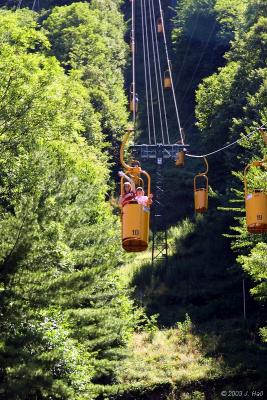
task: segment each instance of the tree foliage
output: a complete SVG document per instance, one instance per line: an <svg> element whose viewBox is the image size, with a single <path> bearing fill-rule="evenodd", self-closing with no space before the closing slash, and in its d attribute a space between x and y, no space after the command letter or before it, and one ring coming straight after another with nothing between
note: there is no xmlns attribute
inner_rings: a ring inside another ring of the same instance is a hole
<svg viewBox="0 0 267 400"><path fill-rule="evenodd" d="M223 160L227 169L234 169L236 180L233 187L233 181L229 179L224 182L225 188L228 192L233 188L232 203L244 203L244 192L240 183L243 179L242 170L246 164L252 161L266 158L266 147L258 131L246 138L241 134L246 134L267 123L266 84L267 70L266 66L267 32L267 15L266 2L261 0L257 1L240 2L237 0L232 2L232 10L239 10L238 24L235 24L232 30L234 37L229 50L225 56L227 63L214 74L207 78L200 84L196 94L197 102L196 114L203 141L210 150L228 141L243 137L240 143L242 147L237 158L234 153L224 156ZM266 277L266 235L249 235L245 227L244 208L236 209L236 225L232 228L234 232L232 246L236 252L243 254L236 259L257 285L250 291L257 299L262 301L266 300ZM266 172L258 168L252 168L248 175L248 186L250 192L256 188L266 190ZM225 23L225 10L223 6L223 2L217 1L216 8L220 19ZM233 20L226 22L230 27Z"/></svg>
<svg viewBox="0 0 267 400"><path fill-rule="evenodd" d="M127 52L124 36L126 27L120 10L123 0L93 0L86 2L46 0L41 5L47 9L37 14L27 9L13 11L0 9L0 224L1 230L0 253L0 399L92 399L101 397L116 380L116 370L125 353L125 345L132 332L137 315L127 289L119 277L118 267L122 261L119 239L119 221L107 200L111 185L110 166L115 147L127 122L126 99L123 86ZM266 87L267 12L265 0L182 0L177 3L173 35L175 57L173 68L180 102L185 110L184 119L191 122L196 98L196 115L202 149L211 150L228 141L242 137L241 151L226 152L214 173L219 176L233 169L234 174L215 183L212 201L216 205L230 200L237 207L232 209L236 223L231 234L232 248L237 254L237 261L254 282L251 294L260 301L266 301L266 236L248 234L245 224L243 200L242 171L246 163L266 156L266 150L258 132L247 139L241 135L267 122ZM173 252L168 269L158 264L156 272L148 266L139 270L134 277L143 302L146 283L149 288L146 300L152 311L161 311L161 322L168 323L189 310L195 319L206 320L225 315L225 305L235 315L239 306L233 302L233 296L225 296L226 292L234 292L240 275L231 269L231 280L224 280L225 264L232 262L232 254L226 248L226 239L219 235L229 223L229 218L212 211L208 223L205 217L183 222L179 228L173 228ZM256 187L266 190L266 173L258 169L251 169L248 178L249 191ZM180 212L187 211L189 196L182 194ZM170 220L178 214L169 195ZM191 176L189 171L179 182L191 184ZM267 328L261 328L262 339L267 340ZM6 1L6 6L13 7L16 2ZM149 329L156 329L153 317ZM24 6L33 4L25 1Z"/></svg>
<svg viewBox="0 0 267 400"><path fill-rule="evenodd" d="M101 390L101 385L111 382L114 376L114 364L123 356L123 348L133 326L132 305L116 271L121 255L118 233L118 222L106 198L109 187L108 155L103 150L107 134L119 136L127 117L124 105L122 70L124 64L123 23L118 8L120 1L101 2L95 1L90 4L80 3L62 8L56 7L40 27L35 13L24 9L15 12L0 10L0 95L1 99L0 118L1 165L0 184L0 221L1 231L0 254L0 313L1 317L0 364L1 397L11 399L49 399L94 399ZM107 31L115 14L118 20L109 35ZM112 68L108 68L112 60Z"/></svg>
<svg viewBox="0 0 267 400"><path fill-rule="evenodd" d="M125 97L123 87L123 76L122 72L125 65L126 47L123 37L125 28L122 15L118 11L119 2L109 1L104 2L94 1L89 5L85 3L75 3L67 7L55 7L43 24L51 43L51 53L57 57L65 68L80 71L82 80L88 90L89 100L100 121L102 129L110 141L122 133L122 127L127 123L127 115L125 111Z"/></svg>

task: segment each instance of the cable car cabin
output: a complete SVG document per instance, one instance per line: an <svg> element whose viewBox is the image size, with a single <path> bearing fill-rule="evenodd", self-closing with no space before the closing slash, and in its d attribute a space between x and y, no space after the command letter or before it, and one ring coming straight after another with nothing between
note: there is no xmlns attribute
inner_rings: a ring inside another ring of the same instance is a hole
<svg viewBox="0 0 267 400"><path fill-rule="evenodd" d="M161 17L158 17L157 22L157 32L159 33L163 33L163 23Z"/></svg>
<svg viewBox="0 0 267 400"><path fill-rule="evenodd" d="M194 199L195 211L199 213L203 213L207 211L208 207L208 179L206 175L204 174L199 174L195 176L194 181ZM198 182L197 181L201 178L205 179L204 180L201 185L202 186L198 186Z"/></svg>
<svg viewBox="0 0 267 400"><path fill-rule="evenodd" d="M263 233L267 233L267 194L261 189L256 189L251 193L246 196L245 204L246 206L246 220L247 228L248 232L253 233L259 234Z"/></svg>
<svg viewBox="0 0 267 400"><path fill-rule="evenodd" d="M164 88L167 89L171 88L171 79L169 70L166 70L164 74Z"/></svg>
<svg viewBox="0 0 267 400"><path fill-rule="evenodd" d="M129 135L128 135L122 144L120 154L121 163L127 171L127 175L123 173L121 175L121 220L122 226L121 230L122 238L122 246L125 251L130 252L139 252L147 250L149 239L149 232L150 210L151 199L150 192L151 182L150 175L139 166L135 165L137 161L133 161L134 166L132 167L126 164L123 159L123 151L125 143ZM133 183L136 182L144 184L143 180L140 176L140 174L145 175L147 179L147 198L142 198L138 204L134 191L129 192L129 188L125 193L125 185L129 186L129 182ZM130 192L133 196L126 197ZM122 181L126 178L126 182Z"/></svg>
<svg viewBox="0 0 267 400"><path fill-rule="evenodd" d="M133 112L137 113L138 109L138 104L136 96L134 100L134 97L131 93L130 98L130 111Z"/></svg>
<svg viewBox="0 0 267 400"><path fill-rule="evenodd" d="M135 53L136 51L136 44L134 36L133 36L131 32L130 39L130 45L129 45L131 53Z"/></svg>
<svg viewBox="0 0 267 400"><path fill-rule="evenodd" d="M264 142L266 146L267 144L267 133L266 129L262 129L264 128L260 129L260 130L262 137L262 138Z"/></svg>
<svg viewBox="0 0 267 400"><path fill-rule="evenodd" d="M135 43L136 42L132 41L130 43L130 49L131 53L135 53L136 52L135 49Z"/></svg>
<svg viewBox="0 0 267 400"><path fill-rule="evenodd" d="M149 230L150 208L137 203L136 201L131 201L125 205L122 209L122 246L125 251L130 252L139 252L147 250L149 239Z"/></svg>
<svg viewBox="0 0 267 400"><path fill-rule="evenodd" d="M247 179L246 174L248 169L252 166L260 167L262 166L267 168L263 161L254 161L253 163L248 165L245 169L244 173L245 195L246 220L247 230L251 233L260 234L267 233L267 193L265 193L263 189L255 189L250 193L248 193L247 183Z"/></svg>
<svg viewBox="0 0 267 400"><path fill-rule="evenodd" d="M185 151L181 150L183 151L179 151L176 155L176 159L175 164L177 167L184 167L185 159Z"/></svg>

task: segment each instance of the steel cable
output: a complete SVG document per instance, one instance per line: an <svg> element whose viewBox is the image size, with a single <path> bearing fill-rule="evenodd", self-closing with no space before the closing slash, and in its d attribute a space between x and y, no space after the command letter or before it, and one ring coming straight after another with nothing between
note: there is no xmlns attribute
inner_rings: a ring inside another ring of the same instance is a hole
<svg viewBox="0 0 267 400"><path fill-rule="evenodd" d="M133 108L133 123L135 129L136 119L136 108L137 104L136 93L135 71L135 51L133 51L132 54L132 91L131 96L132 94ZM135 0L132 0L132 29L131 34L132 46L135 50Z"/></svg>
<svg viewBox="0 0 267 400"><path fill-rule="evenodd" d="M181 102L183 105L184 100L185 100L188 93L195 77L199 67L201 63L204 56L206 50L208 46L214 31L216 26L217 21L215 19L215 21L211 30L207 41L201 53L200 57L192 75L189 83L187 86L186 90Z"/></svg>
<svg viewBox="0 0 267 400"><path fill-rule="evenodd" d="M163 16L163 12L161 2L161 0L158 0L159 7L160 11L160 13L163 29L163 37L164 41L165 49L167 60L168 67L170 75L171 85L172 90L173 98L177 120L180 136L182 145L184 145L183 131L182 130L179 114L177 102L174 87L172 73L167 44L165 28Z"/></svg>
<svg viewBox="0 0 267 400"><path fill-rule="evenodd" d="M237 140L226 145L209 153L200 155L195 155L187 153L186 154L187 157L198 158L208 157L209 156L220 152L225 150L230 147L236 145L234 144L239 144L239 142L243 139L241 138L237 139ZM267 125L267 123L266 123L246 135L244 135L245 138L249 138L250 137L258 131L266 127Z"/></svg>
<svg viewBox="0 0 267 400"><path fill-rule="evenodd" d="M154 27L154 35L156 42L156 50L157 56L158 68L160 75L160 83L162 99L164 115L165 124L167 139L168 144L170 144L169 130L168 125L167 115L166 108L164 93L163 85L162 81L161 72L162 71L159 50L159 45L157 35L156 19L154 3L152 0L152 8Z"/></svg>
<svg viewBox="0 0 267 400"><path fill-rule="evenodd" d="M198 19L199 21L200 11L198 11L196 21L195 21L193 29L192 29L190 37L188 41L187 48L185 54L183 58L183 61L181 67L180 67L178 76L176 81L175 88L179 85L181 76L183 71L186 59L190 48L191 42L197 27Z"/></svg>
<svg viewBox="0 0 267 400"><path fill-rule="evenodd" d="M144 4L143 2L144 8L143 10L144 12L145 34L146 40L147 57L148 65L149 84L150 92L150 93L151 113L152 117L153 133L154 137L154 141L155 145L157 143L156 136L155 117L154 113L153 96L152 82L151 73L150 54L149 49L148 30L147 23L146 1L146 0L144 0Z"/></svg>
<svg viewBox="0 0 267 400"><path fill-rule="evenodd" d="M158 78L158 71L156 59L155 43L153 29L153 18L152 13L151 0L148 0L149 9L150 25L151 41L152 45L152 49L154 65L155 77L156 85L156 89L158 101L159 114L160 124L161 129L162 143L165 144L163 127L162 114L160 96Z"/></svg>
<svg viewBox="0 0 267 400"><path fill-rule="evenodd" d="M148 84L147 77L148 73L147 68L147 57L145 39L145 35L144 16L144 12L143 14L144 6L144 0L141 0L141 10L142 28L142 32L143 52L144 63L145 81L146 101L147 114L148 134L149 140L149 144L151 144L151 133L150 120L149 101Z"/></svg>

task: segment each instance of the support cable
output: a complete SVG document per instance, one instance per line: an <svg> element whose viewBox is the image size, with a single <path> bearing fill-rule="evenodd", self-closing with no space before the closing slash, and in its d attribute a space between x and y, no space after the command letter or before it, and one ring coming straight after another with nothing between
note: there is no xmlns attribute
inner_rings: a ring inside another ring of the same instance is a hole
<svg viewBox="0 0 267 400"><path fill-rule="evenodd" d="M211 152L206 154L199 155L195 155L187 153L185 154L187 157L198 158L208 157L209 156L220 152L225 150L230 147L236 145L234 144L239 144L239 142L244 138L240 138L235 141ZM245 138L249 138L250 137L258 131L266 127L267 125L267 123L264 124L253 131L244 136Z"/></svg>
<svg viewBox="0 0 267 400"><path fill-rule="evenodd" d="M187 86L185 93L182 99L181 104L185 100L188 93L198 70L200 65L202 61L206 50L208 46L213 34L216 27L216 25L217 21L215 20L212 28L210 32L209 36L201 53L197 64L191 77L191 79L188 85Z"/></svg>
<svg viewBox="0 0 267 400"><path fill-rule="evenodd" d="M146 46L147 51L148 69L149 80L150 96L151 109L152 119L153 130L154 140L155 145L157 142L156 137L155 118L154 112L153 97L152 81L151 76L151 69L150 58L149 45L148 34L147 19L146 4L146 0L144 0L144 18L145 26Z"/></svg>
<svg viewBox="0 0 267 400"><path fill-rule="evenodd" d="M133 51L132 54L132 86L133 106L133 125L135 130L136 118L136 100L137 102L136 95L136 90L135 71L135 51ZM132 0L132 27L131 36L132 44L132 48L135 49L135 0Z"/></svg>
<svg viewBox="0 0 267 400"><path fill-rule="evenodd" d="M152 0L152 9L154 25L154 35L156 42L156 48L158 67L160 79L160 83L162 99L164 115L165 124L167 139L167 143L170 144L169 130L168 125L166 107L164 93L162 77L161 76L161 71L163 71L161 67L161 64L159 50L159 46L157 34L156 19L154 3Z"/></svg>
<svg viewBox="0 0 267 400"><path fill-rule="evenodd" d="M162 139L162 143L165 144L165 140L164 136L163 125L162 115L161 104L159 88L158 77L158 72L156 58L155 43L154 39L153 26L153 18L152 13L151 0L148 0L149 9L150 23L151 38L153 57L155 74L156 88L158 100L159 115L161 131Z"/></svg>
<svg viewBox="0 0 267 400"><path fill-rule="evenodd" d="M38 10L40 7L39 0L34 0L33 3L32 9L34 12L35 9L35 7L36 5Z"/></svg>
<svg viewBox="0 0 267 400"><path fill-rule="evenodd" d="M163 12L161 2L161 0L158 0L159 8L160 9L160 13L163 29L163 37L164 41L165 49L167 60L168 67L170 75L171 85L173 97L175 108L178 126L182 145L184 145L184 140L183 133L180 120L179 114L175 92L174 87L170 61L169 56L167 44L165 28L163 16Z"/></svg>
<svg viewBox="0 0 267 400"><path fill-rule="evenodd" d="M188 126L190 127L194 125L195 124L190 122L192 117L195 117L195 111L194 111L190 113L188 117L183 124L185 130L187 130Z"/></svg>
<svg viewBox="0 0 267 400"><path fill-rule="evenodd" d="M151 144L151 134L150 119L149 102L148 83L148 74L147 67L148 69L147 62L147 56L145 40L145 35L144 16L143 10L144 8L144 0L141 0L141 11L142 27L142 31L143 51L144 64L145 80L145 84L146 98L147 118L148 130L149 144Z"/></svg>
<svg viewBox="0 0 267 400"><path fill-rule="evenodd" d="M176 81L175 88L177 88L180 82L180 80L182 73L183 72L186 59L189 52L190 46L194 35L196 31L197 26L200 14L200 11L198 11L195 23L190 35L187 46L185 54L183 58L183 61L181 66L179 70L178 76Z"/></svg>

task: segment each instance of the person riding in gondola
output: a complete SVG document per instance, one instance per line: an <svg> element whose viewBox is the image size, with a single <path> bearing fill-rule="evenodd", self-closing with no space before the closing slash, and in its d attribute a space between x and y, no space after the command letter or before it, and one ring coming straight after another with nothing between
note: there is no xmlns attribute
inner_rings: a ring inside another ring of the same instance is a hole
<svg viewBox="0 0 267 400"><path fill-rule="evenodd" d="M146 196L142 187L138 187L136 190L136 194L135 199L138 203L139 204L146 206L151 205L152 201L152 199L153 195L151 194L148 196Z"/></svg>
<svg viewBox="0 0 267 400"><path fill-rule="evenodd" d="M135 199L135 194L136 196L135 189L135 184L133 180L128 176L121 171L119 171L118 175L127 179L127 180L123 185L123 194L120 196L119 201L119 205L122 207L127 204L131 201Z"/></svg>

